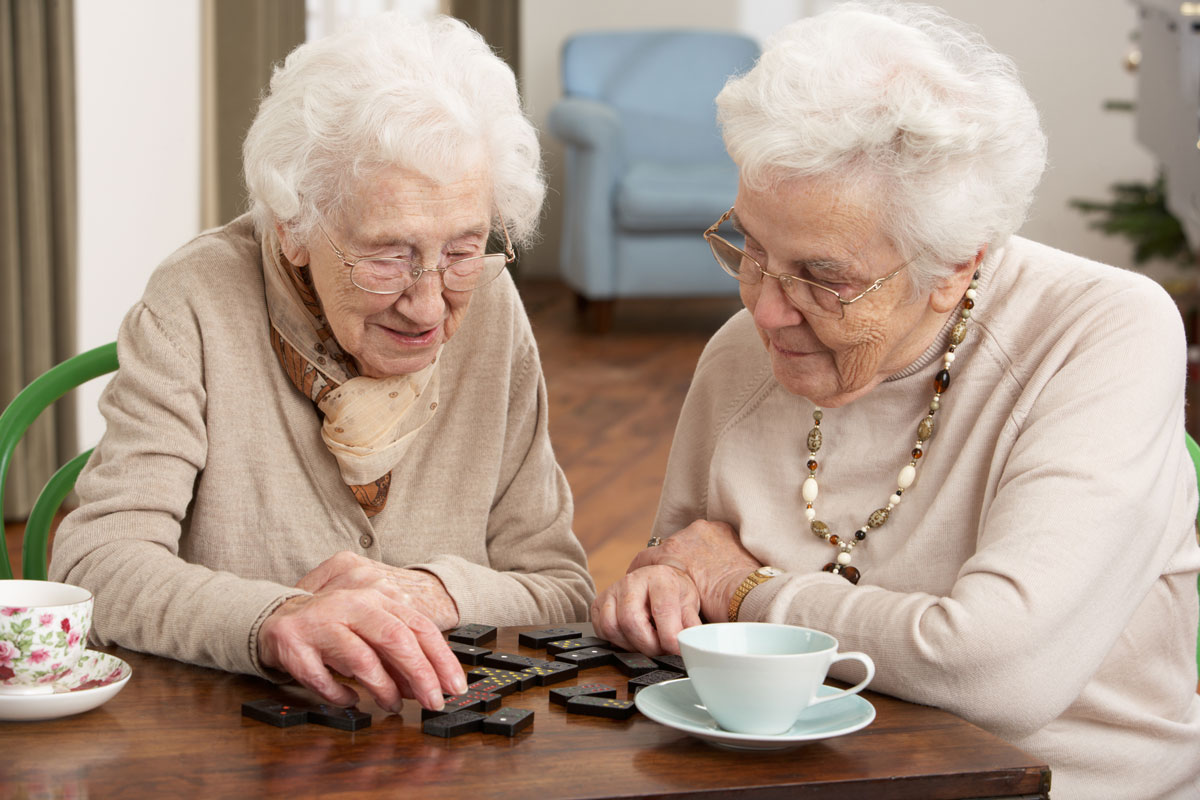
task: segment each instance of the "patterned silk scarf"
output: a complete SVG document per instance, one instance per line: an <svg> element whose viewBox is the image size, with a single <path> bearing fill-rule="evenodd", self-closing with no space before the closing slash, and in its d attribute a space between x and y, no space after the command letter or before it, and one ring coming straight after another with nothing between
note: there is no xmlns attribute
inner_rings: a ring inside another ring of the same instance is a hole
<svg viewBox="0 0 1200 800"><path fill-rule="evenodd" d="M334 337L313 288L308 267L293 266L282 253L277 234L272 230L263 233L262 253L272 346L283 368L297 390L312 400L323 415L322 438L338 463L341 476L368 517L378 515L386 505L391 483L391 471L400 461L418 431L432 419L438 406L439 386L437 359L418 373L378 379L360 376L352 358L344 353Z"/></svg>

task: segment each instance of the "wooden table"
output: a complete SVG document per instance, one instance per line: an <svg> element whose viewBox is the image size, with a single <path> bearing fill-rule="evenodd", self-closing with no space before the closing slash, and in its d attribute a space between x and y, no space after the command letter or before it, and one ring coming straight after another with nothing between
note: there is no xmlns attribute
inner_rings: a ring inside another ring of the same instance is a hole
<svg viewBox="0 0 1200 800"><path fill-rule="evenodd" d="M506 798L695 797L940 799L945 798L1048 797L1050 775L1047 765L949 713L866 692L878 711L875 721L862 731L780 752L750 753L721 750L638 715L627 721L570 715L548 701L548 687L507 696L503 704L535 710L534 725L514 738L474 733L447 740L421 734L419 706L410 701L401 716L386 714L365 697L359 708L373 712L372 726L353 733L310 724L282 729L241 717L242 702L266 698L310 702L314 697L296 686L279 687L254 677L233 675L119 649L110 650L133 666L133 677L121 693L99 709L62 720L0 724L0 797L310 797L401 796L415 798ZM626 678L613 667L590 669L559 687L582 682L610 682L624 698ZM544 656L544 652L517 647L518 628L504 629L490 649Z"/></svg>

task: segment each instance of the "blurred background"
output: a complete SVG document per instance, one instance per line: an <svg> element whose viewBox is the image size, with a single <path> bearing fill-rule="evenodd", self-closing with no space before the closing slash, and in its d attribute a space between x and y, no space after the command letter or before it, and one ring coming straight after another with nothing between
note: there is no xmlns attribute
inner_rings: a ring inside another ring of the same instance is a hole
<svg viewBox="0 0 1200 800"><path fill-rule="evenodd" d="M617 577L648 535L676 416L702 343L738 306L732 284L724 297L622 300L602 335L578 315L572 291L559 280L567 180L562 142L548 133L547 118L564 93L559 63L564 44L575 34L597 31L673 28L739 32L761 43L782 25L831 5L827 0L381 0L0 0L0 91L3 279L4 336L0 343L0 405L53 362L114 339L119 323L159 261L202 229L223 223L245 209L239 159L241 139L275 63L302 40L320 36L353 17L394 10L417 16L451 12L475 26L516 71L529 114L540 130L550 185L539 244L521 254L518 277L543 353L551 400L552 435L577 497L577 531L593 556L593 570L602 587ZM1147 270L1176 296L1190 325L1196 284L1188 253L1167 248L1141 265L1135 243L1092 226L1113 213L1114 184L1148 188L1141 205L1163 205L1153 192L1162 157L1139 142L1136 115L1120 109L1136 97L1140 5L1122 0L1010 0L1004 3L943 0L941 8L980 29L993 46L1014 59L1041 113L1050 144L1050 167L1022 235L1120 267ZM5 519L18 522L27 511L29 488L45 482L44 465L94 445L104 430L95 404L104 380L89 385L37 434L11 470L5 497ZM1072 200L1096 201L1087 214Z"/></svg>

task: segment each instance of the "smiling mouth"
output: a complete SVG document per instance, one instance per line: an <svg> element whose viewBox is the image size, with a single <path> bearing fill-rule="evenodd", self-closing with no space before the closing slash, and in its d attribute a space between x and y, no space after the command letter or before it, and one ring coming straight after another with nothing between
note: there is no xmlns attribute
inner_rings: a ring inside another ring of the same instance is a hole
<svg viewBox="0 0 1200 800"><path fill-rule="evenodd" d="M385 332L389 334L393 339L405 345L414 346L422 346L432 343L436 337L439 330L440 326L423 331L412 332L396 330L385 326L381 326Z"/></svg>

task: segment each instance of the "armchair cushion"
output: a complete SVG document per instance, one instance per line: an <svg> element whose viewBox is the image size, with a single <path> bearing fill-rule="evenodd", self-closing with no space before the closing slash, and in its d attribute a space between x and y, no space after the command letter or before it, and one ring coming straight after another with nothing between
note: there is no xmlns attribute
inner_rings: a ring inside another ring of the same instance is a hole
<svg viewBox="0 0 1200 800"><path fill-rule="evenodd" d="M738 187L738 172L734 164L727 160L720 162L671 164L658 162L639 162L632 165L618 183L615 201L615 215L618 228L629 231L688 231L697 235L719 218L732 203Z"/></svg>

